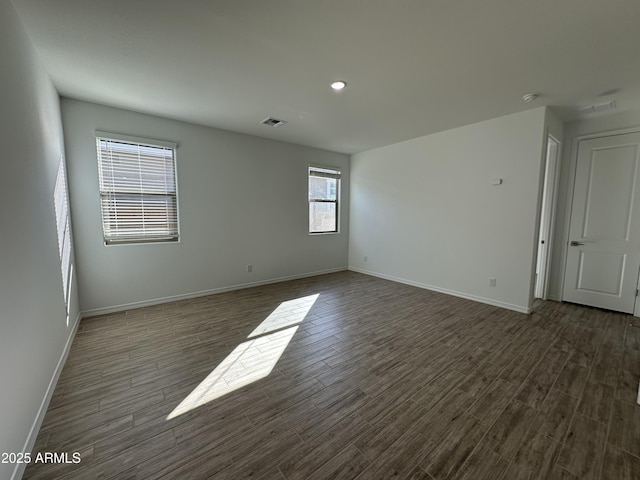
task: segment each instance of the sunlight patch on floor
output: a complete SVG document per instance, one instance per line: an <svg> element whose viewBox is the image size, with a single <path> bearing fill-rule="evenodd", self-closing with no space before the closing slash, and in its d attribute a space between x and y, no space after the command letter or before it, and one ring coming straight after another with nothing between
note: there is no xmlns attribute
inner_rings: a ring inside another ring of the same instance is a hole
<svg viewBox="0 0 640 480"><path fill-rule="evenodd" d="M315 294L308 296L299 298L283 302L247 337L250 338L254 337L290 326L295 325L302 322L318 298L319 294Z"/></svg>
<svg viewBox="0 0 640 480"><path fill-rule="evenodd" d="M167 420L172 419L236 390L268 376L272 371L298 329L298 324L302 322L320 295L316 294L283 302L248 336L249 340L237 346L168 416Z"/></svg>
<svg viewBox="0 0 640 480"><path fill-rule="evenodd" d="M298 325L284 330L278 331L240 344L168 415L167 420L174 418L242 387L268 376L271 372L297 330Z"/></svg>

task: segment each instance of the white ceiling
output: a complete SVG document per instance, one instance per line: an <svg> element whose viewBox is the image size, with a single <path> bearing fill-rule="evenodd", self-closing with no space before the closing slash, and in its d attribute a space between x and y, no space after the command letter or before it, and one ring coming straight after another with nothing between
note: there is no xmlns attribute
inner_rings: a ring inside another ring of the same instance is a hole
<svg viewBox="0 0 640 480"><path fill-rule="evenodd" d="M65 96L201 124L346 153L356 152L543 105L553 105L565 120L576 119L574 108L615 98L619 110L640 107L640 0L102 0L12 0L58 91ZM289 122L277 129L259 124L268 115ZM330 91L329 84L335 79L347 80L348 86L341 94ZM528 92L540 92L540 99L526 105L521 97ZM616 95L601 94L618 88Z"/></svg>

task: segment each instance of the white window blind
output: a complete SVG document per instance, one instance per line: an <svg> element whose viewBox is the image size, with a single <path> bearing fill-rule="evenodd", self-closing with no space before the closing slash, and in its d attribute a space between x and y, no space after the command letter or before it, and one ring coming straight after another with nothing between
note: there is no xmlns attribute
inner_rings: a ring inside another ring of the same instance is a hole
<svg viewBox="0 0 640 480"><path fill-rule="evenodd" d="M104 239L106 244L148 242L160 242L177 241L179 237L175 165L175 145L162 142L157 145L124 137L115 139L98 135L97 142L99 177Z"/></svg>
<svg viewBox="0 0 640 480"><path fill-rule="evenodd" d="M340 170L331 168L310 166L309 171L309 233L330 233L338 231L338 205L341 174Z"/></svg>

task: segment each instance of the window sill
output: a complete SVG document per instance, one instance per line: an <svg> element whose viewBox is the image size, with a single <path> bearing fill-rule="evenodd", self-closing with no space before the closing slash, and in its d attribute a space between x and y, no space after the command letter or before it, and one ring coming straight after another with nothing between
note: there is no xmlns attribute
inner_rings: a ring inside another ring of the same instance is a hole
<svg viewBox="0 0 640 480"><path fill-rule="evenodd" d="M308 232L308 235L310 236L314 236L333 235L337 235L341 233L338 231L334 231L336 232Z"/></svg>

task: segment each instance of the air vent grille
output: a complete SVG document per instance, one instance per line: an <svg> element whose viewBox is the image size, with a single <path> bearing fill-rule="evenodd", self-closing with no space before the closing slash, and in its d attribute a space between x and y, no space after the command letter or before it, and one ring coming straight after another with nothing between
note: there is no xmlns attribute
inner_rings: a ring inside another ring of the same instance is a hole
<svg viewBox="0 0 640 480"><path fill-rule="evenodd" d="M581 114L598 113L606 111L615 109L616 105L615 100L611 101L587 106L583 107L577 109L577 112Z"/></svg>
<svg viewBox="0 0 640 480"><path fill-rule="evenodd" d="M279 127L287 123L286 121L280 120L272 117L268 117L261 122L262 124L274 127Z"/></svg>

